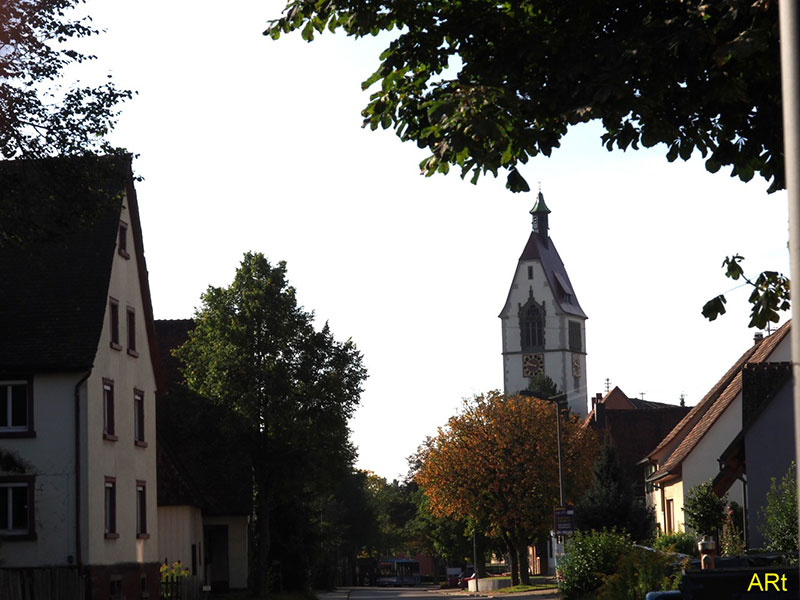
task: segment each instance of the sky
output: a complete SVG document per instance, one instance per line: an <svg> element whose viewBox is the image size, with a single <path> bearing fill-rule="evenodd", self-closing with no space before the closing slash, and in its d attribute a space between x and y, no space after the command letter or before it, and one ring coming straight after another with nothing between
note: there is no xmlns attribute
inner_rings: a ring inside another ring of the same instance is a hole
<svg viewBox="0 0 800 600"><path fill-rule="evenodd" d="M529 213L535 194L510 194L501 179L485 177L476 186L452 174L421 177L417 166L427 153L385 131L362 130L360 112L369 98L359 85L376 69L386 37L357 40L327 33L308 45L297 33L274 41L262 35L268 20L279 15L282 3L234 0L224 3L89 0L83 9L105 33L81 44L99 57L70 74L84 82L100 81L109 73L119 85L139 92L123 109L111 141L137 154L133 169L144 178L137 187L155 318L190 318L207 286L228 286L245 251L263 252L271 262L285 261L300 304L315 313L318 327L327 321L338 340L353 339L370 374L350 429L359 453L357 465L391 479L407 474L406 457L459 410L463 398L502 387L500 311L531 228ZM788 273L786 193L766 194L767 182L757 178L746 184L729 177L729 168L709 175L699 154L684 162L667 163L665 148L610 153L601 146L599 126L590 123L572 128L552 157L534 157L521 171L536 191L539 181L550 210L550 231L588 320L586 324L588 393L605 392L607 379L630 396L677 404L682 393L693 406L752 342L754 330L747 328L749 291L723 276L724 256L742 254L746 273L770 269ZM710 323L699 314L704 302L726 292L729 313Z"/></svg>

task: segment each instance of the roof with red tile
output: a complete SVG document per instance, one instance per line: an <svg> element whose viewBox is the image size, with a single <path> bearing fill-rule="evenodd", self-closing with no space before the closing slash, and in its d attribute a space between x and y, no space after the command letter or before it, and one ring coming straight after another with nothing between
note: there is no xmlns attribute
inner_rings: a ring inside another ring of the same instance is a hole
<svg viewBox="0 0 800 600"><path fill-rule="evenodd" d="M746 351L705 396L647 457L652 460L657 460L659 469L647 479L654 480L678 473L683 461L742 390L742 370L745 364L766 362L771 355L790 330L790 321L773 334L757 342ZM666 461L657 459L666 456Z"/></svg>

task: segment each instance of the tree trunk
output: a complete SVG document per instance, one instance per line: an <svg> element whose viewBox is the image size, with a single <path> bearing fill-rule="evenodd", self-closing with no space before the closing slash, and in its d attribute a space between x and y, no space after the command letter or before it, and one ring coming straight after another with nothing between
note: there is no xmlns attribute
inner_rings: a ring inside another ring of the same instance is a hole
<svg viewBox="0 0 800 600"><path fill-rule="evenodd" d="M258 482L257 487L257 492L255 496L255 516L254 563L251 575L251 590L254 596L263 597L268 592L269 579L270 525L270 502L267 483Z"/></svg>
<svg viewBox="0 0 800 600"><path fill-rule="evenodd" d="M520 583L523 585L531 585L528 555L528 546L527 542L518 540L516 546L518 554Z"/></svg>
<svg viewBox="0 0 800 600"><path fill-rule="evenodd" d="M519 563L517 550L510 536L504 532L502 538L508 550L511 570L512 582L512 586L516 586L520 584L519 575Z"/></svg>
<svg viewBox="0 0 800 600"><path fill-rule="evenodd" d="M476 541L477 554L476 559L478 564L474 565L479 578L483 578L487 577L486 564L485 537L481 534L477 534Z"/></svg>

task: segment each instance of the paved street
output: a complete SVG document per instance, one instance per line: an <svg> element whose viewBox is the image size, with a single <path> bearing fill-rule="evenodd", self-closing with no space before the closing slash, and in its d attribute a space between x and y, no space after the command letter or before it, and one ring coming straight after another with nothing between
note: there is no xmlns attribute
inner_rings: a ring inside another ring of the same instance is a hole
<svg viewBox="0 0 800 600"><path fill-rule="evenodd" d="M376 587L355 587L351 588L339 588L334 592L318 593L319 600L451 600L465 600L469 598L499 598L509 600L544 600L559 599L557 591L542 591L513 594L477 594L454 590L441 590L429 587L380 588Z"/></svg>

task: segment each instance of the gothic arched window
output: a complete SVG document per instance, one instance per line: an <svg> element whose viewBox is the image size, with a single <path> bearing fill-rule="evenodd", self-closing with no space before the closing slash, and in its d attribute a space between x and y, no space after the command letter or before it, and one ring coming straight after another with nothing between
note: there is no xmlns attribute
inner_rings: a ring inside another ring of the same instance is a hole
<svg viewBox="0 0 800 600"><path fill-rule="evenodd" d="M525 352L544 349L544 336L545 314L544 305L539 305L532 297L519 309L519 318L521 337L521 350Z"/></svg>

